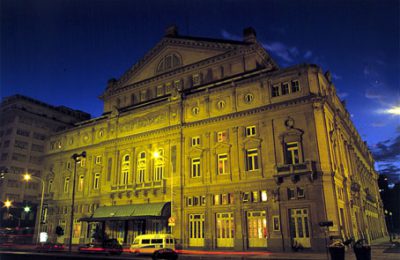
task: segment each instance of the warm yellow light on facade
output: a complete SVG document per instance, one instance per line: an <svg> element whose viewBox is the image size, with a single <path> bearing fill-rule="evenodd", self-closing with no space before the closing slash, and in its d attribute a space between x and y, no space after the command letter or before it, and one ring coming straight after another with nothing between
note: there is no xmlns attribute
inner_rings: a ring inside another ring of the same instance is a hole
<svg viewBox="0 0 400 260"><path fill-rule="evenodd" d="M27 181L31 180L31 175L27 173L28 174L24 174L24 180Z"/></svg>
<svg viewBox="0 0 400 260"><path fill-rule="evenodd" d="M159 158L160 156L160 155L158 151L154 151L153 154L154 159L155 158Z"/></svg>
<svg viewBox="0 0 400 260"><path fill-rule="evenodd" d="M7 199L4 204L4 205L6 208L10 208L12 205L12 201L11 201Z"/></svg>

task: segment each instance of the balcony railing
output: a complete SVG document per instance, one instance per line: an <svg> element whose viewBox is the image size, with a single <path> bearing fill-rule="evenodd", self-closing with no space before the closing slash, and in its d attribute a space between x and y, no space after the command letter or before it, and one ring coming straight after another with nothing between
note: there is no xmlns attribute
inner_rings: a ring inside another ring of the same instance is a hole
<svg viewBox="0 0 400 260"><path fill-rule="evenodd" d="M279 175L287 175L299 173L306 173L314 171L314 165L313 161L304 161L306 162L295 164L278 164L276 167L276 173Z"/></svg>

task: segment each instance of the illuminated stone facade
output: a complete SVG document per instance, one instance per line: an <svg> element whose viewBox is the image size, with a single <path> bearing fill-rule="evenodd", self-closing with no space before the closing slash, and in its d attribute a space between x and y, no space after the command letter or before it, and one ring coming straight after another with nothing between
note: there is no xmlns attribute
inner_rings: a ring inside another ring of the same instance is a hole
<svg viewBox="0 0 400 260"><path fill-rule="evenodd" d="M349 114L337 96L330 76L315 65L301 65L280 69L258 42L253 28L244 29L244 41L235 41L179 36L175 27L168 29L161 41L119 79L110 80L101 98L104 102L104 113L101 117L84 122L51 138L46 159L47 174L54 176L46 228L52 231L58 224L68 231L59 240L67 240L68 235L74 165L71 155L85 150L88 156L78 163L76 173L76 201L73 243L88 242L95 223L99 223L108 235L130 245L135 235L146 232L169 232L168 220L171 205L173 221L172 232L185 248L248 250L252 248L287 249L295 244L321 251L325 246L325 233L318 223L329 220L333 222L329 235L373 240L387 235L372 157L352 124ZM165 202L163 210L138 214L147 206L153 208Z"/></svg>

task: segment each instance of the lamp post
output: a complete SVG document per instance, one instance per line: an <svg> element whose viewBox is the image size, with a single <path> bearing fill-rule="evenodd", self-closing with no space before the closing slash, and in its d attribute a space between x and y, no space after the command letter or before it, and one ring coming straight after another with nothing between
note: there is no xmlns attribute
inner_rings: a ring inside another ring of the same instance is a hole
<svg viewBox="0 0 400 260"><path fill-rule="evenodd" d="M84 151L80 154L74 154L70 157L74 160L74 169L73 178L72 195L71 212L70 221L69 248L69 253L73 252L72 251L72 240L73 226L75 199L75 187L76 177L77 163L81 161L81 158L85 158L86 156L86 152Z"/></svg>
<svg viewBox="0 0 400 260"><path fill-rule="evenodd" d="M40 235L40 229L42 218L43 205L44 197L45 184L43 180L39 177L31 175L27 173L27 174L24 175L24 179L25 181L29 181L32 179L34 179L40 181L42 185L41 199L40 203L38 219L38 223L37 228L38 226L37 235L37 243L39 243Z"/></svg>

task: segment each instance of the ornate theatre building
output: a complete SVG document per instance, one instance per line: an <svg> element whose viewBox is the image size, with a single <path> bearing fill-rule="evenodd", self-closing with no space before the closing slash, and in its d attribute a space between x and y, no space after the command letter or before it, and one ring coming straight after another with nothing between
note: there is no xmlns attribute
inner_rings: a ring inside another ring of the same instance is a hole
<svg viewBox="0 0 400 260"><path fill-rule="evenodd" d="M243 41L222 40L178 35L176 27L169 27L161 41L120 78L110 80L101 98L104 102L104 113L100 117L79 123L73 128L58 133L50 138L45 160L46 198L47 211L43 228L53 235L57 226L63 227L65 234L55 239L67 243L72 225L72 244L89 242L95 228L129 246L136 235L145 233L172 232L184 248L248 250L260 248L274 250L289 249L295 244L318 250L325 248L325 227L320 227L319 222L332 220L333 226L329 227L328 236L365 238L371 241L387 235L377 181L378 175L374 168L374 160L351 121L349 114L337 95L329 73L323 73L319 66L304 64L281 69L257 40L255 31L251 28L244 29ZM74 200L73 223L70 222L72 196ZM70 157L85 151L87 156Z"/></svg>

